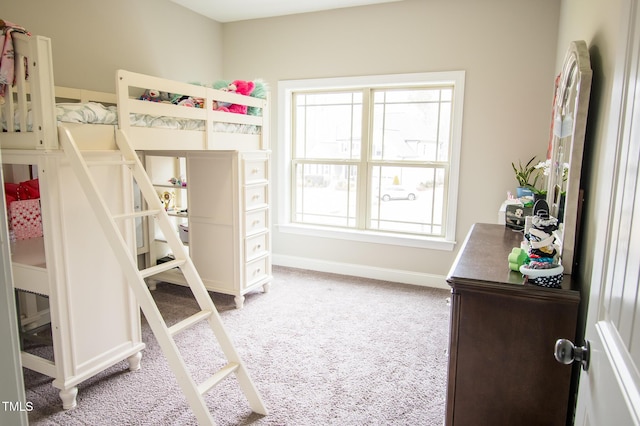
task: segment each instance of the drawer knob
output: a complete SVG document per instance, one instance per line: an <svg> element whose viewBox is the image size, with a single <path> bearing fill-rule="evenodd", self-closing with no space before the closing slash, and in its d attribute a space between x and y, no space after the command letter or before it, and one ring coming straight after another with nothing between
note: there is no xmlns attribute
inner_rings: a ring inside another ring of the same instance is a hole
<svg viewBox="0 0 640 426"><path fill-rule="evenodd" d="M585 346L579 347L575 346L570 340L564 339L557 339L555 346L555 352L554 354L557 361L563 364L570 364L574 362L579 362L585 372L589 369L590 341L585 340Z"/></svg>

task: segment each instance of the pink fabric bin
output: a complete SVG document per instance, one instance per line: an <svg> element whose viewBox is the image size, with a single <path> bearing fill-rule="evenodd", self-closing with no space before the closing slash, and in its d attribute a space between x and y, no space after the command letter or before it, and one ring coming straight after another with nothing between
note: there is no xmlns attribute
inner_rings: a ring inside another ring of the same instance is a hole
<svg viewBox="0 0 640 426"><path fill-rule="evenodd" d="M27 200L20 200L14 201L10 204L9 209L10 226L15 236L16 240L22 240L39 237L43 237L43 232L41 212L40 199L31 199Z"/></svg>

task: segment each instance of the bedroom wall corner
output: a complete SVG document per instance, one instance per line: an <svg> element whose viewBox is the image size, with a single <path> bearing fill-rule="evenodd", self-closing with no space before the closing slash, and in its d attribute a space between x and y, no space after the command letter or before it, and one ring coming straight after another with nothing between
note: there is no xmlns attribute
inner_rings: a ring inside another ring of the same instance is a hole
<svg viewBox="0 0 640 426"><path fill-rule="evenodd" d="M211 83L222 76L222 25L168 0L114 0L107 3L96 0L58 0L54 2L45 0L13 1L2 0L2 18L24 27L32 33L51 38L54 58L54 77L56 85L110 92L115 92L115 73L118 68L187 82Z"/></svg>

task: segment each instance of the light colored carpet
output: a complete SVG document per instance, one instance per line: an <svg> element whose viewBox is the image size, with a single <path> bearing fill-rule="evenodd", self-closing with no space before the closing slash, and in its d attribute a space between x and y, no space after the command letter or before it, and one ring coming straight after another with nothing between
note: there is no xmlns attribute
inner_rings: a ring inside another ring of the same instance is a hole
<svg viewBox="0 0 640 426"><path fill-rule="evenodd" d="M449 320L448 291L285 268L274 268L274 281L269 294L255 293L248 294L244 309L235 310L232 296L212 294L223 320L269 411L267 417L252 413L234 378L227 379L207 394L206 400L218 425L442 425L444 421ZM30 425L195 425L196 421L154 337L143 319L143 339L147 345L139 372L129 372L126 360L80 384L77 408L64 412L50 378L25 370L27 398L35 408L29 415ZM224 361L206 324L201 324L178 335L176 340L198 383L218 368ZM195 311L196 307L187 288L161 283L153 294L167 322L171 324Z"/></svg>

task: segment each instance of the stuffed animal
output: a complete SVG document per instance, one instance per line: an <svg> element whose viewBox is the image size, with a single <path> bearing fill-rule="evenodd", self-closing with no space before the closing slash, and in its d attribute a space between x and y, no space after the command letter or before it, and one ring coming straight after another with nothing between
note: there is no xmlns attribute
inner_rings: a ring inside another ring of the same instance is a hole
<svg viewBox="0 0 640 426"><path fill-rule="evenodd" d="M184 96L177 102L177 105L198 108L203 108L204 103L202 98L196 98Z"/></svg>
<svg viewBox="0 0 640 426"><path fill-rule="evenodd" d="M249 96L253 91L255 87L255 83L251 81L239 80L235 80L227 86L226 90L239 94ZM231 112L241 114L247 114L247 105L229 104L221 102L215 102L214 109L221 111ZM220 89L224 91L224 88Z"/></svg>
<svg viewBox="0 0 640 426"><path fill-rule="evenodd" d="M214 83L213 88L222 91L226 91L224 92L230 91L230 87L234 92L236 88L232 86L231 82L221 80ZM214 100L213 105L213 109L216 110L228 112L228 107L232 105L230 102L226 102Z"/></svg>
<svg viewBox="0 0 640 426"><path fill-rule="evenodd" d="M140 98L142 100L155 102L168 103L177 103L176 100L180 98L180 95L176 95L166 92L164 92L152 89L147 89Z"/></svg>
<svg viewBox="0 0 640 426"><path fill-rule="evenodd" d="M267 97L268 88L267 83L260 79L254 79L255 87L250 96L260 99L266 99ZM249 106L247 112L248 115L261 116L262 114L262 108L253 106Z"/></svg>

